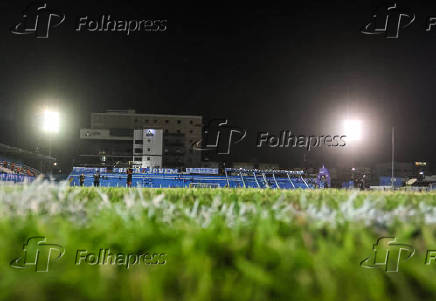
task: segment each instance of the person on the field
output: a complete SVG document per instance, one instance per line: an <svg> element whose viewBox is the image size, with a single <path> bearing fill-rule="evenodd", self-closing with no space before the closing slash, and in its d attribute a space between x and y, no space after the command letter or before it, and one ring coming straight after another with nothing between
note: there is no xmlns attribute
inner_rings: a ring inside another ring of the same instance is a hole
<svg viewBox="0 0 436 301"><path fill-rule="evenodd" d="M127 171L127 187L131 188L130 187L132 186L133 170L132 168L128 168Z"/></svg>
<svg viewBox="0 0 436 301"><path fill-rule="evenodd" d="M94 175L94 187L99 187L100 185L100 173L97 171Z"/></svg>
<svg viewBox="0 0 436 301"><path fill-rule="evenodd" d="M326 175L322 175L320 182L320 188L327 188L328 182L327 184L327 180L325 176Z"/></svg>
<svg viewBox="0 0 436 301"><path fill-rule="evenodd" d="M85 179L85 175L82 173L79 178L80 186L83 187L84 185Z"/></svg>

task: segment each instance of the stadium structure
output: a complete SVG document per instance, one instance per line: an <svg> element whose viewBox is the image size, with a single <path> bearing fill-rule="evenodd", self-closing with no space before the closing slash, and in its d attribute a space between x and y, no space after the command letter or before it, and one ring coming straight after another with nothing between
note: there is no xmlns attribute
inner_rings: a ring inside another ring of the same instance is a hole
<svg viewBox="0 0 436 301"><path fill-rule="evenodd" d="M304 189L318 187L323 187L328 184L323 181L321 177L313 178L305 177L303 170L274 170L240 169L225 168L223 174L219 174L219 169L211 168L187 168L183 171L176 169L161 169L137 168L133 169L132 182L132 187L151 188L262 188L285 189ZM72 186L79 186L81 175L84 179L83 186L93 186L95 177L98 175L99 181L99 186L108 187L128 187L128 168L97 168L75 167L69 176L68 180ZM323 169L321 175L325 175L327 169Z"/></svg>
<svg viewBox="0 0 436 301"><path fill-rule="evenodd" d="M74 165L83 167L110 166L124 167L131 163L135 166L145 168L168 168L199 167L201 163L201 153L193 151L192 145L202 138L203 121L201 116L150 114L139 114L132 110L109 110L103 113L91 113L91 124L89 128L81 128L80 133L80 145L81 153Z"/></svg>
<svg viewBox="0 0 436 301"><path fill-rule="evenodd" d="M55 159L51 157L20 148L0 143L0 182L22 183L27 182L32 182L35 178L41 174L41 170L47 169ZM38 166L38 169L33 166Z"/></svg>
<svg viewBox="0 0 436 301"><path fill-rule="evenodd" d="M103 113L91 113L91 128L81 128L80 133L82 154L74 164L74 168L68 179L73 186L134 187L168 188L175 187L190 187L267 188L288 189L322 187L330 186L330 179L327 169L323 169L319 175L305 175L302 170L280 170L276 168L266 168L260 163L258 168L232 168L215 168L220 165L212 166L210 161L202 161L201 152L193 151L193 144L202 140L203 128L203 121L202 116L178 115L139 114L132 110L110 110Z"/></svg>

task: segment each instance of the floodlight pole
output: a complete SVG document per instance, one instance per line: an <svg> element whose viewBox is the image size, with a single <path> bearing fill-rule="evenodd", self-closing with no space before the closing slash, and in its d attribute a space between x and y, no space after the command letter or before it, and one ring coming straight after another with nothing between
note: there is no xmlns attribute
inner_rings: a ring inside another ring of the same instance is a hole
<svg viewBox="0 0 436 301"><path fill-rule="evenodd" d="M392 156L391 169L391 181L392 189L394 189L394 166L395 148L395 129L396 128L392 127L392 148L391 146L392 151L391 158Z"/></svg>
<svg viewBox="0 0 436 301"><path fill-rule="evenodd" d="M51 135L52 134L48 133L48 154L50 158L52 154L52 146Z"/></svg>
<svg viewBox="0 0 436 301"><path fill-rule="evenodd" d="M47 133L48 135L48 147L49 163L49 176L51 179L52 175L52 163L51 159L52 155L52 140L51 133Z"/></svg>

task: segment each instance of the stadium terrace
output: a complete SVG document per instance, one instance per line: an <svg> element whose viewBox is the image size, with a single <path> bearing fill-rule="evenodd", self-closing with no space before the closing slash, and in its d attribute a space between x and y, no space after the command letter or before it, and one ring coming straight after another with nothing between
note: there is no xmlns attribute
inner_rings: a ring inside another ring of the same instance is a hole
<svg viewBox="0 0 436 301"><path fill-rule="evenodd" d="M220 174L219 169L211 168L188 168L183 171L178 169L168 169L162 168L158 169L142 168L138 168L132 169L131 176L131 183L129 186L129 168L96 168L74 167L72 172L68 178L71 186L92 186L117 187L170 188L247 188L304 189L318 187L326 187L330 185L328 172L325 168L321 169L317 177L310 177L306 175L300 170L268 170L233 168L227 168ZM98 183L94 182L98 176Z"/></svg>

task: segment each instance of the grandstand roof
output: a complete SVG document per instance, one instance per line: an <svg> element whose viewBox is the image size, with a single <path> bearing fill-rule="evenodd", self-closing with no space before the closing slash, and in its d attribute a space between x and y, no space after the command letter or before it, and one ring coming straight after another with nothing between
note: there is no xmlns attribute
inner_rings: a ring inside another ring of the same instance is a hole
<svg viewBox="0 0 436 301"><path fill-rule="evenodd" d="M20 156L27 158L39 159L40 160L54 161L57 160L53 157L50 157L50 156L37 153L31 151L8 145L0 143L0 154L6 154Z"/></svg>

